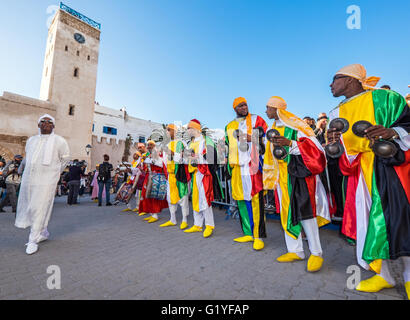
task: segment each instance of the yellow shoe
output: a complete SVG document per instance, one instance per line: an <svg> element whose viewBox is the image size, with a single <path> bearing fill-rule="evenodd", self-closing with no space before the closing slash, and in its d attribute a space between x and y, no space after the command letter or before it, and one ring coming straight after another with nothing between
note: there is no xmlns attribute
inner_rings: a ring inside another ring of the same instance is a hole
<svg viewBox="0 0 410 320"><path fill-rule="evenodd" d="M215 227L209 226L207 225L203 234L203 237L206 238L211 236L213 232L214 228Z"/></svg>
<svg viewBox="0 0 410 320"><path fill-rule="evenodd" d="M187 228L188 226L187 222L182 222L180 226L180 229L183 230Z"/></svg>
<svg viewBox="0 0 410 320"><path fill-rule="evenodd" d="M153 223L159 220L158 218L151 217L148 221L148 223Z"/></svg>
<svg viewBox="0 0 410 320"><path fill-rule="evenodd" d="M173 226L177 225L175 224L170 221L169 221L165 223L160 225L159 227L163 227Z"/></svg>
<svg viewBox="0 0 410 320"><path fill-rule="evenodd" d="M143 212L139 213L139 216L143 216L147 214L146 212Z"/></svg>
<svg viewBox="0 0 410 320"><path fill-rule="evenodd" d="M257 250L262 250L264 248L264 244L263 240L259 239L260 238L255 238L254 240L253 249L259 251Z"/></svg>
<svg viewBox="0 0 410 320"><path fill-rule="evenodd" d="M234 239L235 242L243 243L248 242L253 242L254 240L252 236L244 236Z"/></svg>
<svg viewBox="0 0 410 320"><path fill-rule="evenodd" d="M366 280L361 281L356 288L357 291L368 292L377 292L385 288L390 288L394 287L394 286L390 284L382 277L378 275L376 275Z"/></svg>
<svg viewBox="0 0 410 320"><path fill-rule="evenodd" d="M94 203L98 203L98 199L94 199L93 201Z"/></svg>
<svg viewBox="0 0 410 320"><path fill-rule="evenodd" d="M122 212L132 211L130 210L132 209L127 208L125 209L123 209Z"/></svg>
<svg viewBox="0 0 410 320"><path fill-rule="evenodd" d="M147 217L143 219L143 220L147 221L151 219L153 217L149 216L151 217Z"/></svg>
<svg viewBox="0 0 410 320"><path fill-rule="evenodd" d="M304 260L295 253L293 253L289 252L281 256L276 259L279 262L291 262L300 260Z"/></svg>
<svg viewBox="0 0 410 320"><path fill-rule="evenodd" d="M200 231L202 231L202 227L199 227L194 225L194 226L189 229L183 231L186 233L202 232Z"/></svg>
<svg viewBox="0 0 410 320"><path fill-rule="evenodd" d="M135 212L138 212L139 211L138 208L136 208L131 211Z"/></svg>
<svg viewBox="0 0 410 320"><path fill-rule="evenodd" d="M406 290L408 300L410 300L410 281L409 281L405 283L405 292Z"/></svg>
<svg viewBox="0 0 410 320"><path fill-rule="evenodd" d="M311 255L308 260L307 267L307 271L312 272L316 272L320 270L323 264L324 259L322 257L314 255Z"/></svg>

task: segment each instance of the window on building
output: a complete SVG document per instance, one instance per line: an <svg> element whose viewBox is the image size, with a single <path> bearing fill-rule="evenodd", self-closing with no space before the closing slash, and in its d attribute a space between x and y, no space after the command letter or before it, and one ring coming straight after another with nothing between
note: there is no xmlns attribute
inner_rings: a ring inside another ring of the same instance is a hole
<svg viewBox="0 0 410 320"><path fill-rule="evenodd" d="M92 132L94 132L95 126L95 124L93 124L92 127Z"/></svg>
<svg viewBox="0 0 410 320"><path fill-rule="evenodd" d="M74 105L69 105L69 115L72 116L74 115L75 107Z"/></svg>
<svg viewBox="0 0 410 320"><path fill-rule="evenodd" d="M78 57L80 54L80 52L78 50L76 54L77 54Z"/></svg>
<svg viewBox="0 0 410 320"><path fill-rule="evenodd" d="M144 136L139 136L139 143L145 143L145 141L146 141Z"/></svg>
<svg viewBox="0 0 410 320"><path fill-rule="evenodd" d="M74 71L74 77L79 77L79 68L75 68Z"/></svg>
<svg viewBox="0 0 410 320"><path fill-rule="evenodd" d="M68 46L66 44L65 49L65 51L68 51Z"/></svg>
<svg viewBox="0 0 410 320"><path fill-rule="evenodd" d="M88 62L90 59L90 55L88 55L87 58Z"/></svg>
<svg viewBox="0 0 410 320"><path fill-rule="evenodd" d="M117 135L117 129L112 127L104 126L103 129L103 133L113 135Z"/></svg>

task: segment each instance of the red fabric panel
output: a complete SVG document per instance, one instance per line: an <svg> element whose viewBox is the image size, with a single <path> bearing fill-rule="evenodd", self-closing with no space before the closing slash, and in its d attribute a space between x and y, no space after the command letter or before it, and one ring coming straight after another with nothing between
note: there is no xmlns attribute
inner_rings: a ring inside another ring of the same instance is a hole
<svg viewBox="0 0 410 320"><path fill-rule="evenodd" d="M308 189L310 201L311 204L314 217L316 217L316 202L315 198L316 190L316 176L314 176L313 175L305 178L305 179Z"/></svg>
<svg viewBox="0 0 410 320"><path fill-rule="evenodd" d="M342 233L348 237L352 239L356 239L357 232L356 219L356 191L360 174L360 162L361 154L358 155L354 161L350 164L345 154L343 154L339 161L339 166L343 175L348 176L348 181L347 185L345 205L344 209L342 225Z"/></svg>
<svg viewBox="0 0 410 320"><path fill-rule="evenodd" d="M326 159L324 153L318 149L314 143L308 138L300 138L297 144L301 154L304 163L313 176L321 173L324 171L326 164Z"/></svg>
<svg viewBox="0 0 410 320"><path fill-rule="evenodd" d="M399 178L407 197L407 198L410 203L410 150L409 150L405 152L405 163L399 166L394 167L395 170Z"/></svg>
<svg viewBox="0 0 410 320"><path fill-rule="evenodd" d="M263 181L262 172L258 171L256 174L252 175L251 176L252 188L251 195L252 197L257 194L263 190Z"/></svg>
<svg viewBox="0 0 410 320"><path fill-rule="evenodd" d="M274 190L275 199L275 203L276 213L279 214L280 214L280 203L278 195L277 190Z"/></svg>
<svg viewBox="0 0 410 320"><path fill-rule="evenodd" d="M211 202L214 200L213 187L212 175L207 164L199 164L198 167L198 171L204 175L202 181L202 183L204 187L205 196L207 200L208 205L211 206Z"/></svg>

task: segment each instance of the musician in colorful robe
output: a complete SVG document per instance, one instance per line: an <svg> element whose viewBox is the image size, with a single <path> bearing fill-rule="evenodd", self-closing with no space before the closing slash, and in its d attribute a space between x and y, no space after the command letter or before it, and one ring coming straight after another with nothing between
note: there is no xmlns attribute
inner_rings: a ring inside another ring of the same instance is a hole
<svg viewBox="0 0 410 320"><path fill-rule="evenodd" d="M199 120L193 119L188 123L188 133L193 139L189 145L189 149L192 150L189 161L188 168L191 175L192 202L194 221L194 226L184 231L186 233L201 232L205 223L205 229L202 235L206 238L211 236L215 227L212 203L214 196L218 197L222 197L222 189L216 174L215 169L217 164L216 161L217 156L215 146L210 138L202 136L202 128Z"/></svg>
<svg viewBox="0 0 410 320"><path fill-rule="evenodd" d="M133 160L130 167L127 168L127 172L131 173L130 174L127 178L127 183L130 184L134 184L135 180L136 179L137 179L140 173L141 153L138 151L133 154ZM127 212L129 211L138 212L140 194L139 190L133 189L135 190L131 190L132 194L127 204L127 208L122 210L122 212ZM133 209L132 203L135 202L135 205Z"/></svg>
<svg viewBox="0 0 410 320"><path fill-rule="evenodd" d="M164 208L168 208L168 204L167 200L160 200L152 198L147 198L147 187L149 180L149 172L160 173L164 173L163 161L162 156L163 158L162 152L157 149L155 141L149 140L147 143L147 147L149 154L145 159L143 163L143 170L148 174L146 174L141 193L140 208L139 206L140 211L150 214L150 217L144 218L149 223L153 223L159 220L158 215Z"/></svg>
<svg viewBox="0 0 410 320"><path fill-rule="evenodd" d="M240 215L240 220L244 236L234 239L235 242L245 243L246 242L253 242L253 249L260 250L264 248L264 243L262 239L266 237L262 174L262 156L259 152L259 132L253 128L261 127L265 134L267 127L266 122L259 116L249 113L246 99L242 97L234 99L233 106L236 113L237 117L226 126L225 131L225 140L228 147L228 172L231 177L232 193L232 198L237 201ZM235 130L240 130L241 134L244 138L240 143Z"/></svg>
<svg viewBox="0 0 410 320"><path fill-rule="evenodd" d="M347 193L344 211L342 231L348 237L356 240L356 252L359 265L365 269L375 271L376 275L359 283L355 290L369 292L377 292L384 288L392 288L396 283L389 271L387 260L402 257L404 264L404 278L407 295L410 296L410 153L410 110L404 98L396 92L375 87L380 78L367 76L365 68L358 63L344 67L337 72L330 87L334 97L346 97L330 114L330 120L341 117L348 121L350 127L344 134L331 128L327 135L329 143L341 142L345 150L344 154L339 158L339 166L344 175L348 176ZM379 140L388 140L398 149L392 157L377 156L372 150L371 145ZM351 130L355 122L364 120L370 122L372 126L365 131L365 137L359 137Z"/></svg>
<svg viewBox="0 0 410 320"><path fill-rule="evenodd" d="M319 176L325 169L326 159L324 150L311 128L301 119L286 110L287 104L283 98L274 95L267 103L266 113L269 119L275 119L272 128L278 130L281 136L274 136L273 141L268 141L266 147L263 175L264 190L276 190L280 202L275 205L280 208L281 223L284 230L285 240L288 252L277 258L277 262L291 262L305 259L301 233L302 227L305 232L311 254L307 264L307 271L312 272L319 271L323 264L322 251L319 234L319 227L330 222L329 208L325 189ZM284 147L288 155L282 160L277 159L273 156L274 146Z"/></svg>
<svg viewBox="0 0 410 320"><path fill-rule="evenodd" d="M165 171L167 178L167 198L170 214L170 220L159 227L177 226L176 212L178 205L181 207L182 215L182 222L180 226L181 230L186 229L188 225L187 220L189 213L188 188L188 183L190 180L190 175L188 171L188 166L184 163L183 154L185 147L184 143L180 140L176 139L176 133L178 129L175 124L169 124L167 127L167 133L171 141L166 146L167 151L165 157Z"/></svg>

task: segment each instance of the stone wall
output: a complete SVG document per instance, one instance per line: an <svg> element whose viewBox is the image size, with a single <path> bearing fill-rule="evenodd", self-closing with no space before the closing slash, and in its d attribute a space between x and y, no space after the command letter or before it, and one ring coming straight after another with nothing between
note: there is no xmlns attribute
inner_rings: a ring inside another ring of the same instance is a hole
<svg viewBox="0 0 410 320"><path fill-rule="evenodd" d="M89 165L88 170L95 170L96 164L103 163L103 154L108 154L110 157L110 163L116 168L122 161L123 153L124 155L125 141L121 140L117 144L115 139L111 139L108 141L104 136L99 143L97 136L93 135L92 138L91 161ZM133 143L130 149L130 155L128 161L129 162L133 161L132 156L137 150L137 143Z"/></svg>

